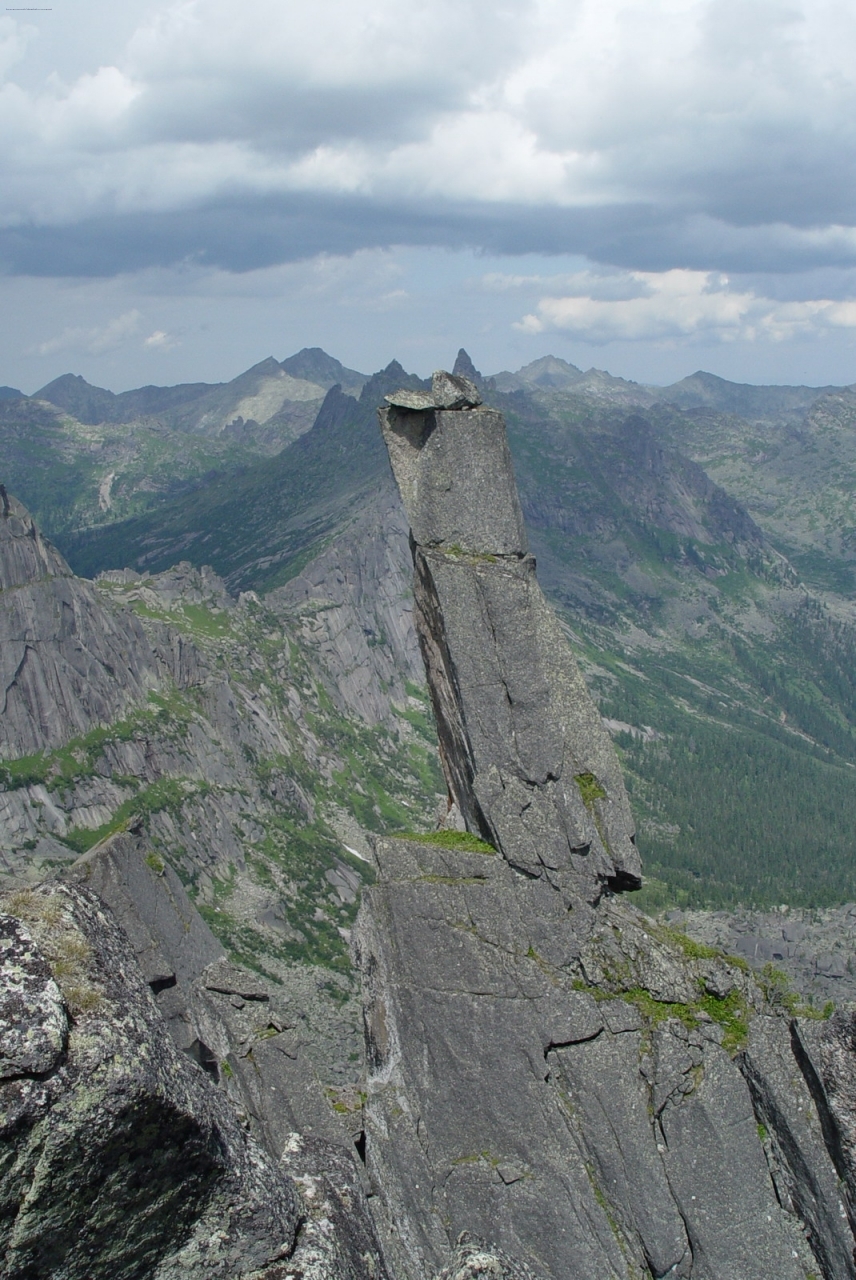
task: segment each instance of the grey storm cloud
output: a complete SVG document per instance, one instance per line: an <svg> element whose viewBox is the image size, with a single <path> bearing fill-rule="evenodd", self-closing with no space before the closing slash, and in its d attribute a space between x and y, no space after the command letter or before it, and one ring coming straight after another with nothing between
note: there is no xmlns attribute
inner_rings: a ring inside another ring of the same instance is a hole
<svg viewBox="0 0 856 1280"><path fill-rule="evenodd" d="M742 273L804 272L821 267L856 268L856 238L842 230L803 229L787 224L738 226L704 215L686 215L641 204L579 209L445 202L429 207L403 201L383 203L366 198L302 194L217 200L177 210L102 215L63 225L21 225L0 230L0 267L8 273L41 276L105 276L186 262L241 272L309 258L321 253L345 254L392 245L473 249L494 255L581 254L596 262L646 271L661 271L677 265L697 270Z"/></svg>
<svg viewBox="0 0 856 1280"><path fill-rule="evenodd" d="M740 3L729 0L513 0L500 8L486 0L441 0L429 7L416 0L321 0L313 9L258 0L253 13L222 0L192 0L144 7L100 66L87 63L86 24L99 21L100 2L81 0L76 12L75 55L56 49L63 73L49 75L51 30L0 17L0 165L0 260L10 272L102 275L188 259L239 271L322 252L341 253L387 244L468 246L495 253L580 253L598 261L641 270L693 269L790 271L853 262L856 105L856 12L837 0Z"/></svg>
<svg viewBox="0 0 856 1280"><path fill-rule="evenodd" d="M850 0L502 0L315 0L311 7L292 0L125 0L80 0L38 16L0 15L0 276L24 323L8 318L10 338L32 370L73 351L124 378L142 356L179 372L209 348L208 324L218 324L224 353L234 348L234 299L246 296L243 324L286 325L302 344L311 312L315 343L353 330L355 313L422 352L446 331L449 290L456 296L455 320L500 349L526 353L539 335L552 334L563 349L705 350L766 352L766 361L798 345L813 368L838 362L849 382L856 329L856 8Z"/></svg>

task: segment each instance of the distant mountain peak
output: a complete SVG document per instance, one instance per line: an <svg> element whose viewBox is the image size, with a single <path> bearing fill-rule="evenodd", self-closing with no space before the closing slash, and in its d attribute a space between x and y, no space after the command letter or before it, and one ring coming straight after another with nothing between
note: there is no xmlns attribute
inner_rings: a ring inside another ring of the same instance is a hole
<svg viewBox="0 0 856 1280"><path fill-rule="evenodd" d="M800 419L811 404L822 396L839 389L831 386L813 387L798 385L761 385L733 382L701 369L670 386L650 390L660 399L669 402L682 409L702 408L732 414L749 419Z"/></svg>
<svg viewBox="0 0 856 1280"><path fill-rule="evenodd" d="M246 373L268 373L275 376L280 371L282 367L278 361L272 356L268 356L249 369Z"/></svg>
<svg viewBox="0 0 856 1280"><path fill-rule="evenodd" d="M34 399L44 400L69 414L81 422L93 425L112 420L116 412L117 397L112 391L89 384L82 376L68 373L55 379L34 393Z"/></svg>
<svg viewBox="0 0 856 1280"><path fill-rule="evenodd" d="M546 388L558 388L572 384L584 376L582 371L576 366L558 357L547 355L529 363L518 370L518 376L528 383Z"/></svg>
<svg viewBox="0 0 856 1280"><path fill-rule="evenodd" d="M278 367L293 377L320 384L326 390L337 383L341 385L346 392L354 393L359 391L367 379L366 375L347 367L319 347L305 348L279 363Z"/></svg>
<svg viewBox="0 0 856 1280"><path fill-rule="evenodd" d="M106 395L111 396L115 393L88 383L82 376L71 373L67 373L58 377L34 393L34 398L45 399L50 399L49 393L72 391L99 391Z"/></svg>
<svg viewBox="0 0 856 1280"><path fill-rule="evenodd" d="M476 369L470 356L464 348L460 348L457 355L452 372L454 376L461 376L467 378L473 382L477 382L483 379L481 372Z"/></svg>

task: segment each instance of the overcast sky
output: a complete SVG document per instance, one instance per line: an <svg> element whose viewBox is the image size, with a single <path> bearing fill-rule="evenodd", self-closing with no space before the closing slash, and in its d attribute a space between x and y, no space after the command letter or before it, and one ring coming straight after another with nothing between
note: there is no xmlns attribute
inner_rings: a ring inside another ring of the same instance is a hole
<svg viewBox="0 0 856 1280"><path fill-rule="evenodd" d="M548 352L642 381L670 382L700 367L745 382L856 382L856 4L843 0L314 0L54 0L50 9L8 9L0 17L0 381L31 391L66 370L116 390L147 383L227 379L269 354L281 357L316 344L366 372L397 358L420 374L451 361L462 343L485 372L515 367Z"/></svg>

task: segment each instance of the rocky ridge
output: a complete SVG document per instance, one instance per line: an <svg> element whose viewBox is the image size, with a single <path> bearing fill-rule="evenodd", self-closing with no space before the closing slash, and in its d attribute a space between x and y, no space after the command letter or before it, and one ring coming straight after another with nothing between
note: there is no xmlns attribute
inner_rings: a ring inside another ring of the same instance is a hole
<svg viewBox="0 0 856 1280"><path fill-rule="evenodd" d="M257 966L295 998L299 1038L324 1088L354 1090L358 1085L359 1008L348 956L348 939L361 886L373 875L366 829L420 825L425 795L439 786L403 575L407 534L388 511L381 503L364 513L348 539L267 603L250 594L237 602L216 576L184 564L156 578L119 570L94 584L78 579L12 498L2 532L4 657L19 654L9 673L0 757L0 854L6 882L35 881L64 867L111 836L133 829L138 863L137 888L147 883L146 858L190 895L225 946ZM60 689L40 711L39 688Z"/></svg>
<svg viewBox="0 0 856 1280"><path fill-rule="evenodd" d="M647 920L610 886L638 878L621 779L607 738L530 576L524 626L509 618L489 580L527 557L499 416L478 408L473 389L446 375L432 398L460 403L404 410L433 428L406 431L396 472L410 487L415 559L468 570L478 607L460 609L455 590L417 593L418 624L455 803L445 822L472 829L365 842L376 871L353 932L366 1029L365 1052L332 1084L318 1069L318 1027L306 1024L308 985L270 949L265 978L236 962L246 935L224 922L222 885L229 876L235 911L259 857L277 863L247 820L281 813L279 790L296 806L285 847L313 824L312 805L336 822L336 769L378 738L334 744L335 698L386 725L408 707L357 674L383 624L353 566L384 574L389 563L360 555L358 534L347 573L336 555L295 584L288 627L251 595L235 603L215 577L183 567L154 579L123 572L102 583L99 607L144 626L159 697L176 689L190 704L153 730L139 725L73 747L70 759L7 757L6 795L47 784L57 798L108 751L141 750L142 760L213 771L211 792L182 792L169 806L137 804L76 863L67 889L38 888L5 903L24 922L42 895L66 894L74 922L70 955L28 951L13 980L27 983L28 1035L2 1039L3 1058L29 1081L62 1050L64 1026L86 1030L108 985L99 956L147 1001L137 1057L147 1058L166 1027L200 1098L229 1098L243 1135L224 1149L210 1215L175 1215L176 1247L155 1265L198 1264L194 1241L207 1241L209 1274L239 1274L251 1262L266 1278L475 1277L689 1276L704 1280L853 1275L853 1025L846 1010L825 1020L797 998L777 999L754 981L745 963ZM243 1154L251 1140L276 1167L277 1203L295 1227L273 1250ZM533 726L553 715L568 739L569 774L532 775ZM523 806L503 806L476 781L492 770L532 792L541 785L534 838ZM104 1259L106 1274L161 1274L122 1240ZM111 952L87 910L93 889L123 924ZM192 838L202 833L218 860L208 905ZM323 881L343 905L356 866L340 854ZM466 445L469 422L489 467L442 471ZM40 1209L18 1236L47 1241L51 1214ZM63 1243L71 1274L90 1274L93 1257ZM131 1202L128 1231L157 1220L139 1200ZM523 680L518 674L520 637L536 643ZM356 673L337 694L334 669L345 657ZM38 560L37 586L53 580L47 547ZM398 629L396 661L414 650L406 629ZM577 819L591 837L588 849L567 837ZM563 780L584 812L554 800ZM196 915L195 896L232 954ZM505 501L478 486L491 472ZM320 636L320 656L309 660L308 634ZM24 1203L14 1176L5 1203ZM265 642L289 654L272 663ZM475 653L489 678L466 666ZM60 1155L55 1178L70 1174Z"/></svg>

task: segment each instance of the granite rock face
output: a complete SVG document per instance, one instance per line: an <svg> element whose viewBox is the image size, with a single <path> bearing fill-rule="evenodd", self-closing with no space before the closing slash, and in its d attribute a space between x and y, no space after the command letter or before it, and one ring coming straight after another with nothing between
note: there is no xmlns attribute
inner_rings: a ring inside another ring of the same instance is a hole
<svg viewBox="0 0 856 1280"><path fill-rule="evenodd" d="M39 1075L51 1070L65 1049L68 1033L68 1019L60 991L45 960L39 953L27 928L12 916L1 916L0 921L0 945L3 949L0 964L0 1080L27 1074Z"/></svg>
<svg viewBox="0 0 856 1280"><path fill-rule="evenodd" d="M362 974L367 1058L366 1159L389 1265L401 1278L536 1275L561 1280L674 1276L690 1280L840 1280L856 1276L852 1207L855 1040L849 1021L813 1022L812 1010L769 999L745 963L649 920L610 891L638 884L641 871L619 765L559 627L536 583L500 415L473 402L448 410L437 393L449 375L437 375L424 404L391 396L380 423L410 524L415 573L415 620L432 694L449 794L477 843L452 832L377 842L378 881L364 896L353 947Z"/></svg>
<svg viewBox="0 0 856 1280"><path fill-rule="evenodd" d="M85 733L92 725L118 719L132 702L142 700L158 680L157 660L138 621L130 615L106 614L92 585L74 577L60 554L38 531L23 505L0 489L0 760L61 746L77 733Z"/></svg>
<svg viewBox="0 0 856 1280"><path fill-rule="evenodd" d="M298 1245L283 1274L296 1280L392 1280L385 1263L367 1198L352 1158L339 1147L314 1138L293 1134L283 1154L283 1166L292 1173L301 1196L304 1214Z"/></svg>
<svg viewBox="0 0 856 1280"><path fill-rule="evenodd" d="M118 835L82 857L60 882L8 892L0 902L0 1001L0 1251L2 1276L153 1280L219 1276L255 1280L390 1280L366 1194L367 1185L348 1125L338 1124L295 1031L296 1012L283 988L229 961L169 868L153 856L143 836Z"/></svg>
<svg viewBox="0 0 856 1280"><path fill-rule="evenodd" d="M393 705L406 702L405 679L422 684L423 668L412 620L411 568L406 521L392 481L385 481L372 501L367 503L349 529L284 586L268 594L266 602L288 614L308 642L335 704L368 725L388 723L394 718Z"/></svg>
<svg viewBox="0 0 856 1280"><path fill-rule="evenodd" d="M545 876L571 899L596 902L606 886L631 888L641 882L631 814L616 755L560 628L537 583L534 559L529 555L502 415L479 405L476 389L465 379L437 373L434 384L459 383L472 387L472 403L454 409L402 407L394 395L392 407L380 411L381 426L411 529L414 564L415 620L432 695L449 793L470 830L496 846L511 864L529 876Z"/></svg>
<svg viewBox="0 0 856 1280"><path fill-rule="evenodd" d="M378 841L379 882L365 894L356 940L356 957L363 975L367 1048L366 1154L383 1241L394 1273L409 1280L455 1266L455 1242L463 1232L494 1243L516 1265L555 1280L676 1276L700 1280L839 1280L856 1275L851 1225L854 1050L850 1026L807 1021L772 1010L746 970L661 928L615 898L569 911L546 878L521 877L500 855L405 840ZM498 1261L485 1275L505 1275Z"/></svg>

